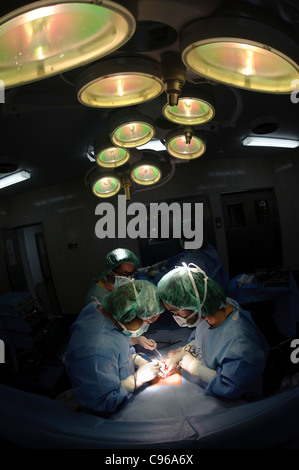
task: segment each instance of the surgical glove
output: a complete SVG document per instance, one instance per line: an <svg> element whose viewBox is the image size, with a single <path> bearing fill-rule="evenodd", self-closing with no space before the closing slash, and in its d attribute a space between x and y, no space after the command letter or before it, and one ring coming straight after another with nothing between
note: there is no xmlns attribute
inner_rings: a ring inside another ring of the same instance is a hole
<svg viewBox="0 0 299 470"><path fill-rule="evenodd" d="M183 357L186 353L186 349L188 346L192 346L194 344L195 340L192 341L183 347L182 347L177 350L171 351L170 350L168 354L169 358L166 363L166 365L168 368L168 370L170 370L174 368L183 358Z"/></svg>
<svg viewBox="0 0 299 470"><path fill-rule="evenodd" d="M178 350L170 351L168 353L169 358L168 359L166 362L166 365L169 371L174 368L175 368L178 363L182 360L184 355L187 352L183 349L185 348L179 348Z"/></svg>
<svg viewBox="0 0 299 470"><path fill-rule="evenodd" d="M141 356L137 354L135 354L134 356L133 354L133 359L134 363L137 367L138 368L148 363L148 361Z"/></svg>
<svg viewBox="0 0 299 470"><path fill-rule="evenodd" d="M157 343L153 339L149 339L143 336L141 336L134 339L139 340L134 344L139 344L145 349L153 350L157 347Z"/></svg>
<svg viewBox="0 0 299 470"><path fill-rule="evenodd" d="M191 374L192 375L200 378L203 382L208 383L209 383L216 374L218 373L214 370L202 365L200 360L193 356L188 352L183 356L183 358L180 363L181 368L185 370Z"/></svg>
<svg viewBox="0 0 299 470"><path fill-rule="evenodd" d="M146 364L142 366L137 370L136 375L136 383L137 387L139 387L145 383L154 379L159 374L160 370L160 366L158 361L154 361Z"/></svg>
<svg viewBox="0 0 299 470"><path fill-rule="evenodd" d="M185 352L184 356L183 356L181 362L180 360L180 365L182 369L186 370L188 372L192 375L196 375L197 367L200 363L200 360L195 357L188 352Z"/></svg>

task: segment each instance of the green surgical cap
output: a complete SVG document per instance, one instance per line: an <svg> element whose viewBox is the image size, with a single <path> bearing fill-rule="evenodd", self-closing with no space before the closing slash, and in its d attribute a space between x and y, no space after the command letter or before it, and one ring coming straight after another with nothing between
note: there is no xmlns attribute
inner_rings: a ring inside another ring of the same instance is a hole
<svg viewBox="0 0 299 470"><path fill-rule="evenodd" d="M116 267L122 263L130 263L134 265L136 269L139 265L139 261L136 255L131 251L127 249L119 248L113 250L106 255L105 264L105 268L102 274L103 277L107 276L110 272L114 270Z"/></svg>
<svg viewBox="0 0 299 470"><path fill-rule="evenodd" d="M163 312L165 308L161 301L157 296L157 287L151 282L145 280L141 280L129 281L115 289L103 297L101 302L103 309L112 315L117 320L124 322L128 322L132 320L136 317L143 319L149 319ZM137 293L137 297L134 289L134 285Z"/></svg>
<svg viewBox="0 0 299 470"><path fill-rule="evenodd" d="M212 279L206 276L203 271L197 271L195 267L191 269L186 266L179 266L169 272L162 277L157 286L157 294L165 303L181 310L188 309L198 312L201 306L201 312L202 316L212 315L220 308L226 306L226 296L224 290ZM189 274L193 277L199 296L199 300L197 297L191 280ZM207 289L205 301L204 302L205 286L205 277L207 277Z"/></svg>

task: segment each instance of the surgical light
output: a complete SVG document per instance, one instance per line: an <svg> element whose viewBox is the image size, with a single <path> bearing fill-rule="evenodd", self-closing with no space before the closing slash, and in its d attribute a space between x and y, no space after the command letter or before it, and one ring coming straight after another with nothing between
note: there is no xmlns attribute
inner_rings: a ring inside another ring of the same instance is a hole
<svg viewBox="0 0 299 470"><path fill-rule="evenodd" d="M113 175L107 174L103 174L97 176L93 178L91 185L92 187L92 191L95 196L104 198L113 196L119 191L121 187L121 182L117 175L111 174Z"/></svg>
<svg viewBox="0 0 299 470"><path fill-rule="evenodd" d="M167 152L171 155L176 158L182 159L189 160L197 158L201 156L205 153L206 149L206 145L199 133L195 132L188 128L180 129L170 132L166 137L166 146Z"/></svg>
<svg viewBox="0 0 299 470"><path fill-rule="evenodd" d="M246 146L253 146L270 147L291 148L295 148L299 146L299 141L297 140L278 138L263 137L247 136L243 141L243 145Z"/></svg>
<svg viewBox="0 0 299 470"><path fill-rule="evenodd" d="M293 90L291 86L292 80L299 78L299 47L297 42L285 33L282 29L278 30L268 22L264 22L248 17L233 17L225 16L196 21L189 25L182 31L181 38L182 60L188 69L201 76L214 81L250 90L276 94L289 93Z"/></svg>
<svg viewBox="0 0 299 470"><path fill-rule="evenodd" d="M132 180L138 184L143 185L149 185L154 184L160 180L161 176L161 171L158 166L151 164L143 163L139 163L141 164L138 164L133 168L131 172L131 176Z"/></svg>
<svg viewBox="0 0 299 470"><path fill-rule="evenodd" d="M102 167L111 168L117 167L122 165L126 163L130 157L130 153L128 149L120 147L114 146L109 139L107 131L102 131L95 139L93 144L94 152L94 158L97 164Z"/></svg>
<svg viewBox="0 0 299 470"><path fill-rule="evenodd" d="M131 148L135 148L139 146L143 145L148 142L154 137L155 133L155 128L153 123L150 118L141 115L131 116L133 117L128 116L115 121L115 123L110 134L110 138L114 145L122 147Z"/></svg>
<svg viewBox="0 0 299 470"><path fill-rule="evenodd" d="M85 64L107 55L121 47L133 36L136 26L136 22L132 13L125 7L111 0L104 0L97 2L90 0L75 0L69 1L59 0L43 0L28 4L9 13L0 19L0 76L7 88L42 79Z"/></svg>
<svg viewBox="0 0 299 470"><path fill-rule="evenodd" d="M1 189L10 185L12 185L20 182L30 178L30 173L24 170L17 172L9 175L2 178L0 178L0 189Z"/></svg>
<svg viewBox="0 0 299 470"><path fill-rule="evenodd" d="M189 96L179 97L177 106L170 106L169 104L165 104L162 110L164 116L168 120L178 124L185 125L197 125L205 123L214 118L215 112L214 108L211 103L202 99L194 97L191 95Z"/></svg>
<svg viewBox="0 0 299 470"><path fill-rule="evenodd" d="M78 100L83 104L91 107L110 108L129 106L135 105L152 100L160 95L164 89L164 85L161 76L160 65L152 59L137 57L120 56L103 60L89 67L80 74L76 81L76 87Z"/></svg>

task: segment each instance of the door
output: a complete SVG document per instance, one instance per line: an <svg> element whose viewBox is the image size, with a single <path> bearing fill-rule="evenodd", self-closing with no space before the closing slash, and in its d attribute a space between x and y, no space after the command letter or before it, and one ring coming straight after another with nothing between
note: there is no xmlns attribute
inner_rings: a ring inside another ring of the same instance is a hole
<svg viewBox="0 0 299 470"><path fill-rule="evenodd" d="M266 189L229 193L225 193L221 195L221 199L229 262L229 272L231 277L241 273L250 272L256 269L271 268L282 265L282 250L280 226L274 188L266 188Z"/></svg>
<svg viewBox="0 0 299 470"><path fill-rule="evenodd" d="M51 273L41 224L37 224L14 229L3 229L2 232L6 249L6 262L11 284L14 291L19 291L30 292L34 299L38 299L41 302L43 310L48 316L53 316L60 315L61 312L54 285Z"/></svg>
<svg viewBox="0 0 299 470"><path fill-rule="evenodd" d="M28 292L28 285L22 259L22 255L19 243L17 231L14 229L2 229L2 236L4 241L5 249L5 256L6 264L11 286L14 291Z"/></svg>
<svg viewBox="0 0 299 470"><path fill-rule="evenodd" d="M175 255L183 251L182 245L180 243L180 239L172 237L173 223L173 219L171 213L169 219L170 228L169 232L170 234L169 238L153 238L149 230L148 233L148 238L139 238L139 246L141 262L142 266L146 266L151 265ZM173 203L177 203L181 206L182 220L184 220L184 212L182 208L184 203L190 203L191 211L192 230L196 229L194 223L195 214L194 211L195 203L203 203L203 219L202 223L203 239L203 244L211 243L216 249L216 243L212 215L209 198L207 194L201 194L201 195L177 198L159 201L151 201L159 204L162 203L166 203L168 207ZM163 215L161 215L158 221L159 233L161 229L161 223ZM147 203L148 221L150 217L150 203Z"/></svg>

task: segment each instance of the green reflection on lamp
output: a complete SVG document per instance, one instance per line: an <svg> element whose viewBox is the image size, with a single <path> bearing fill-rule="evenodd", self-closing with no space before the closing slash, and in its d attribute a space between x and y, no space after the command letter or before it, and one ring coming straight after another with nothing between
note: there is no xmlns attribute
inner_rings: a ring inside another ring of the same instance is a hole
<svg viewBox="0 0 299 470"><path fill-rule="evenodd" d="M132 170L131 175L132 180L141 185L150 185L155 183L160 180L161 176L161 172L159 168L158 167L151 164L145 164L140 164L138 165Z"/></svg>
<svg viewBox="0 0 299 470"><path fill-rule="evenodd" d="M129 10L114 1L106 0L95 2L91 0L71 1L41 0L24 6L15 10L0 18L0 76L6 88L42 79L85 64L109 54L121 47L133 36L136 26L135 18Z"/></svg>
<svg viewBox="0 0 299 470"><path fill-rule="evenodd" d="M212 17L206 20L199 20L185 27L181 34L182 60L188 69L201 76L213 81L249 90L276 94L290 93L292 90L291 81L299 78L299 49L298 42L293 38L285 33L282 27L278 29L278 25L271 24L270 15L266 18L264 22L252 17L244 17L236 15L235 17Z"/></svg>
<svg viewBox="0 0 299 470"><path fill-rule="evenodd" d="M106 197L110 197L114 195L119 191L121 187L121 183L119 179L117 177L104 175L95 179L92 184L92 190L95 195L95 196L104 198Z"/></svg>
<svg viewBox="0 0 299 470"><path fill-rule="evenodd" d="M183 129L170 132L166 137L166 148L168 153L176 158L189 160L197 158L201 156L205 153L206 149L206 145L203 139L199 135L198 133L194 133L187 128Z"/></svg>
<svg viewBox="0 0 299 470"><path fill-rule="evenodd" d="M127 149L118 147L112 147L114 146L104 149L97 154L96 159L97 164L104 167L117 167L122 165L127 162L130 156L130 152Z"/></svg>
<svg viewBox="0 0 299 470"><path fill-rule="evenodd" d="M202 124L211 120L214 116L215 112L213 106L209 103L201 99L192 97L183 97L179 98L177 106L170 106L166 103L162 110L165 117L169 120L178 124L189 125L195 125Z"/></svg>
<svg viewBox="0 0 299 470"><path fill-rule="evenodd" d="M112 131L110 136L113 143L118 146L123 147L131 148L143 145L152 139L155 134L155 130L154 126L150 123L136 120L122 124L117 127Z"/></svg>

